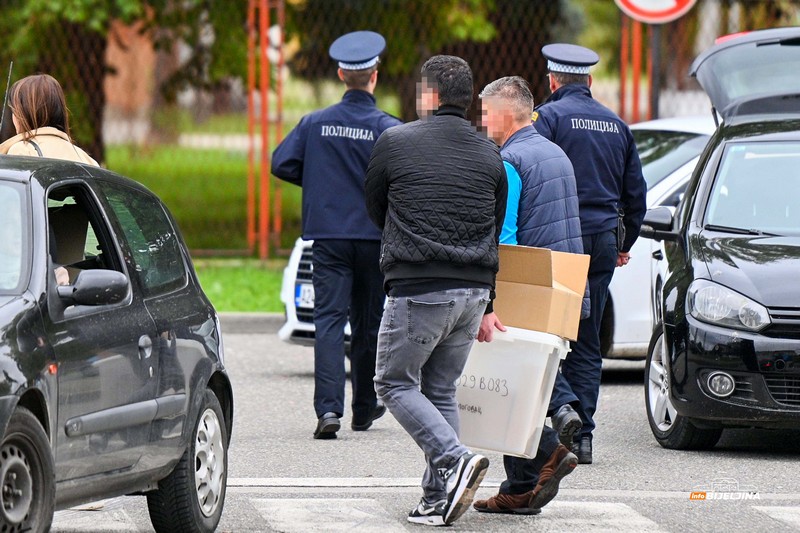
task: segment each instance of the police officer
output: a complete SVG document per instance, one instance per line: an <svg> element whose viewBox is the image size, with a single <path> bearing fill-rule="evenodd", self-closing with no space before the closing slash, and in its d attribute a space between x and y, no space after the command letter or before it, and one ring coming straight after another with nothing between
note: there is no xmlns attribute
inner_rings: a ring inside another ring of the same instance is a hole
<svg viewBox="0 0 800 533"><path fill-rule="evenodd" d="M313 284L315 295L314 319L316 332L314 408L318 419L314 439L335 439L344 410L345 365L344 329L349 317L351 328L352 430L365 431L385 412L385 407L377 403L373 380L375 369L377 335L383 309L383 277L379 268L381 234L368 217L365 206L364 184L367 165L374 144L383 131L402 122L378 109L373 94L377 82L379 57L385 48L385 39L379 34L369 31L357 31L338 37L330 47L329 54L338 64L338 75L347 88L341 102L303 117L272 154L272 173L279 178L303 187L302 211L303 239L313 239Z"/></svg>
<svg viewBox="0 0 800 533"><path fill-rule="evenodd" d="M538 132L561 147L570 159L575 170L584 253L591 256L588 276L591 304L591 315L580 322L577 341L563 363L555 385L550 405L554 427L569 426L568 434L575 432L573 450L582 464L592 463L592 435L601 377L602 356L600 349L599 333L610 282L615 268L627 264L630 259L629 250L637 238L646 207L646 187L639 158L630 129L616 114L592 98L590 67L599 61L599 57L593 50L570 44L550 44L542 48L542 54L547 58L551 95L533 114L533 123ZM574 416L573 407L580 416L580 424Z"/></svg>

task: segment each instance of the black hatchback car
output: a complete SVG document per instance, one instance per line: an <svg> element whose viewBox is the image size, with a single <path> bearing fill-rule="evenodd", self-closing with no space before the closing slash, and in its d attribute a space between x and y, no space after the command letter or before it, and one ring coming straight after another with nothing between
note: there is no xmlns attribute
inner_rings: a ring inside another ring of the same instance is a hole
<svg viewBox="0 0 800 533"><path fill-rule="evenodd" d="M666 448L698 449L714 447L725 427L797 428L800 424L800 255L800 28L782 28L749 33L717 44L696 59L691 70L711 98L713 106L723 121L706 148L676 213L661 207L647 212L642 235L664 240L667 272L662 294L657 296L663 311L663 323L657 326L650 344L645 379L647 412L651 429L659 443Z"/></svg>
<svg viewBox="0 0 800 533"><path fill-rule="evenodd" d="M55 510L92 500L127 494L146 495L152 523L157 531L213 531L219 522L226 494L227 454L233 419L232 389L225 369L218 317L200 287L178 229L160 200L141 185L103 169L50 159L0 156L0 439L0 532L47 531Z"/></svg>

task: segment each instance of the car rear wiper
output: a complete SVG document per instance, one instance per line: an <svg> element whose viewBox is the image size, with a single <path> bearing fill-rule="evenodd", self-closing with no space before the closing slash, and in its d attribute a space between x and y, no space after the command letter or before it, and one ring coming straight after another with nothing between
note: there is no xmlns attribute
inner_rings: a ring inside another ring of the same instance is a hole
<svg viewBox="0 0 800 533"><path fill-rule="evenodd" d="M706 224L703 228L708 230L725 232L739 234L747 235L764 236L778 236L778 234L771 233L762 231L755 229L748 229L721 225L711 224Z"/></svg>

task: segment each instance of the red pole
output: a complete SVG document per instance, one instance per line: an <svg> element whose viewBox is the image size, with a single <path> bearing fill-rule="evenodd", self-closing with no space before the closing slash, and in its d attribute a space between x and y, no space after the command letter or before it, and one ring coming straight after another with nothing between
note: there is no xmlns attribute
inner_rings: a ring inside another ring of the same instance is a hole
<svg viewBox="0 0 800 533"><path fill-rule="evenodd" d="M247 23L248 71L247 85L248 97L248 156L247 179L247 198L246 202L247 218L247 241L250 254L255 251L256 233L255 210L256 206L255 171L255 118L254 93L256 86L255 78L256 74L255 37L256 32L255 21L255 12L256 8L254 0L249 0L248 7Z"/></svg>
<svg viewBox="0 0 800 533"><path fill-rule="evenodd" d="M269 20L268 0L260 0L259 10L260 50L260 66L261 134L261 158L260 181L261 194L260 198L259 241L259 256L262 260L269 258L269 244L268 240L269 230L270 190L269 171L270 167L269 136L269 96L270 76L269 61L267 55Z"/></svg>
<svg viewBox="0 0 800 533"><path fill-rule="evenodd" d="M630 19L622 13L621 16L620 64L620 102L619 106L620 116L627 121L627 110L626 101L627 81L628 61L629 39L629 25Z"/></svg>
<svg viewBox="0 0 800 533"><path fill-rule="evenodd" d="M633 70L632 77L633 84L632 95L633 100L632 123L640 122L640 91L642 50L642 24L637 21L633 21L632 48L632 66Z"/></svg>
<svg viewBox="0 0 800 533"><path fill-rule="evenodd" d="M276 145L282 141L283 115L283 81L282 74L284 66L284 39L285 17L284 0L275 0L277 11L278 24L280 29L280 36L278 53L278 63L276 79L276 99L277 113L275 125L275 129ZM275 185L275 193L273 215L273 223L275 239L275 249L280 248L280 240L282 232L282 186L280 182L276 180Z"/></svg>
<svg viewBox="0 0 800 533"><path fill-rule="evenodd" d="M653 63L652 58L653 54L651 52L654 46L653 35L653 29L652 25L647 25L648 49L646 56L646 68L648 80L648 93L647 120L652 120L653 116L653 106L652 108L654 86L653 81Z"/></svg>

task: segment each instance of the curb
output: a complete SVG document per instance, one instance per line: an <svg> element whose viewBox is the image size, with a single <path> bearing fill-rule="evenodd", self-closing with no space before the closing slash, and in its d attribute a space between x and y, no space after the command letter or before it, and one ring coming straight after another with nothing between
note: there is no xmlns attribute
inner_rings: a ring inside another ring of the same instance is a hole
<svg viewBox="0 0 800 533"><path fill-rule="evenodd" d="M249 313L227 312L220 312L219 315L223 334L275 334L285 321L285 317L283 313Z"/></svg>

